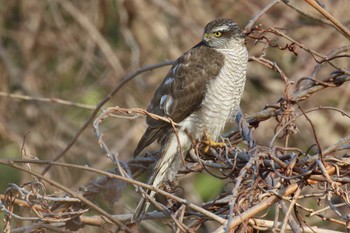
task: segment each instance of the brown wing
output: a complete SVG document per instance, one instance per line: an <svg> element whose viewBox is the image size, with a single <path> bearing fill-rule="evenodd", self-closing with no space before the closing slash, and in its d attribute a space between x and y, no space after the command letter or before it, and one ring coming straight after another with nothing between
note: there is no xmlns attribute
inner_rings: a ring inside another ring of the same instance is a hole
<svg viewBox="0 0 350 233"><path fill-rule="evenodd" d="M150 105L148 106L147 111L162 116L169 116L174 122L178 123L182 121L186 118L193 112L199 108L207 89L207 84L209 81L217 76L224 62L224 58L222 54L211 48L199 42L199 44L181 56L174 64L161 84L156 91ZM170 124L160 120L156 120L148 116L146 120L148 128L138 144L134 154L136 156L147 146L157 139L164 136L171 127Z"/></svg>

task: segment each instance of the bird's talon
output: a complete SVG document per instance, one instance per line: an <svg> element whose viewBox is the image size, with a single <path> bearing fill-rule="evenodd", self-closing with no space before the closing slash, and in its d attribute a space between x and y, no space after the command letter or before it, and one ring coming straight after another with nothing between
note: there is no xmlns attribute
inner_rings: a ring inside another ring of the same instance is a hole
<svg viewBox="0 0 350 233"><path fill-rule="evenodd" d="M219 147L224 147L227 145L223 142L219 142L212 140L206 131L205 130L203 137L202 142L205 146L203 150L206 154L209 151L210 147L218 148Z"/></svg>

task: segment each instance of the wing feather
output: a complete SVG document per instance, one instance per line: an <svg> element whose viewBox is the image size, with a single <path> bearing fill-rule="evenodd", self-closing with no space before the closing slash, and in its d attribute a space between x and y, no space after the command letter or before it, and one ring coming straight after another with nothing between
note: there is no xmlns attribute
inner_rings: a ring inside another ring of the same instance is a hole
<svg viewBox="0 0 350 233"><path fill-rule="evenodd" d="M182 121L199 108L207 90L207 84L218 75L224 62L224 58L222 54L200 42L199 44L179 57L172 67L163 81L157 89L151 102L147 109L150 112L162 116L171 118L174 122L178 123ZM135 156L139 154L142 150L154 141L163 137L171 127L169 123L149 117L146 120L148 128L139 143L135 151Z"/></svg>

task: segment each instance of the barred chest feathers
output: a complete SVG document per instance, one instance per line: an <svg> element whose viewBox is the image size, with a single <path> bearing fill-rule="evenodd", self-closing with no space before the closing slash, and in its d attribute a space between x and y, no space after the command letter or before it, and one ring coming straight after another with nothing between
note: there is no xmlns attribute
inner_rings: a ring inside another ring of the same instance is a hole
<svg viewBox="0 0 350 233"><path fill-rule="evenodd" d="M236 113L238 109L245 84L246 73L247 67L248 53L245 46L236 44L232 49L216 49L224 55L224 60L225 64L220 71L217 77L210 81L207 86L207 91L199 109L190 115L185 121L181 122L180 126L182 130L186 129L191 133L193 138L197 139L201 139L205 130L212 140L217 140L226 123L230 117Z"/></svg>

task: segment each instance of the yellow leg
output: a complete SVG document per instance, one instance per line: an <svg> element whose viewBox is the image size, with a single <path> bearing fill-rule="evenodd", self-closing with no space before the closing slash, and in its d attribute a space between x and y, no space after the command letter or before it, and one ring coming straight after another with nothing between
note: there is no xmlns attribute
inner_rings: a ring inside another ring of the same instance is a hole
<svg viewBox="0 0 350 233"><path fill-rule="evenodd" d="M210 136L206 130L204 130L203 139L202 138L202 143L206 145L203 150L206 154L208 152L210 147L225 147L226 144L223 142L219 142L212 140Z"/></svg>

